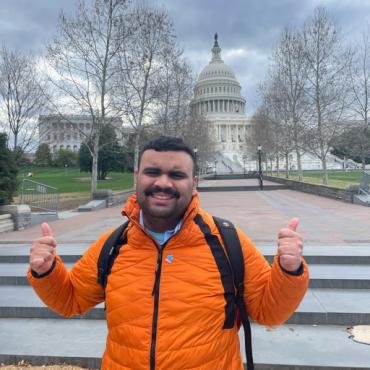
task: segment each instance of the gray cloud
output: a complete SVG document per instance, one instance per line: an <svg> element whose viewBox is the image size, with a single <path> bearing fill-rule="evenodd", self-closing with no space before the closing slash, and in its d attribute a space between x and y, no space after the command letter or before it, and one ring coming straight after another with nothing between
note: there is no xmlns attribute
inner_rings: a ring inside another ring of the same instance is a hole
<svg viewBox="0 0 370 370"><path fill-rule="evenodd" d="M247 100L247 110L250 115L256 106L258 99L256 92L257 85L264 77L272 47L276 44L280 34L285 26L301 27L306 19L311 16L315 7L319 5L324 5L340 29L347 42L352 43L360 37L370 19L370 0L204 0L147 0L149 4L155 3L167 9L173 20L179 43L195 73L199 74L202 69L210 61L214 33L218 32L224 61L232 67L243 88L242 92ZM43 52L45 43L52 38L56 31L58 15L62 7L68 14L75 9L77 0L1 0L0 27L1 43L13 48L31 49L39 53Z"/></svg>

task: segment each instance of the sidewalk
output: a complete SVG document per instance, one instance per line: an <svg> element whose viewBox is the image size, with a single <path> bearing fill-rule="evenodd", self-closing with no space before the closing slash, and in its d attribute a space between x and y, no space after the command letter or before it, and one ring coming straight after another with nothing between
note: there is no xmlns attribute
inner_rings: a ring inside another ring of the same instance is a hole
<svg viewBox="0 0 370 370"><path fill-rule="evenodd" d="M279 229L286 226L291 217L300 217L299 230L303 237L306 244L331 244L335 245L364 243L370 247L370 207L359 206L291 190L273 190L275 191L200 192L200 206L212 214L228 219L233 222L249 235L256 243L275 244ZM121 224L125 220L121 215L122 206L118 206L93 212L77 214L77 216L50 222L54 235L59 243L81 242L86 243L92 242L104 232ZM25 230L0 234L0 244L29 243L40 235L40 226L38 225ZM201 186L207 186L207 181L203 181Z"/></svg>

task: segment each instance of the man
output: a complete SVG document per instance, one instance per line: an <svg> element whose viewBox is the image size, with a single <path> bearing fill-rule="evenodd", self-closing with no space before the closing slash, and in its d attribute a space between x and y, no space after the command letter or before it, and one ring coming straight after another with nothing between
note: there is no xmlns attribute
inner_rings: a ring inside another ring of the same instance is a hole
<svg viewBox="0 0 370 370"><path fill-rule="evenodd" d="M199 208L196 187L197 179L194 175L194 152L179 139L162 137L150 143L142 150L138 170L135 174L136 193L129 198L122 213L130 219L127 236L129 242L121 248L112 268L105 291L97 281L97 262L102 246L112 230L101 236L74 266L69 273L56 253L56 241L48 224L42 224L43 236L35 241L31 248L29 281L43 301L52 309L66 316L81 314L105 299L108 330L106 349L102 361L102 369L243 369L239 346L238 329L234 322L226 326L225 299L233 293L224 288L225 271L221 272L214 255L221 251L208 244L212 236L220 236L211 216ZM297 307L303 297L308 285L308 269L302 258L302 241L296 230L298 219L292 219L288 227L279 232L277 255L271 267L248 238L238 229L238 235L242 244L245 268L245 299L251 319L265 325L277 325L287 320Z"/></svg>

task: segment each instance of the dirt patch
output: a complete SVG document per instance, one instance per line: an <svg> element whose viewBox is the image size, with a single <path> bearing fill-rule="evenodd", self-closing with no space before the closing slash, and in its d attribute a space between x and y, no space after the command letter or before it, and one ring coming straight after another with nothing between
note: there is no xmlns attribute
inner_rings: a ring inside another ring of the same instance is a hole
<svg viewBox="0 0 370 370"><path fill-rule="evenodd" d="M59 210L61 211L66 210L70 210L75 209L79 206L84 204L90 201L90 194L84 193L63 193L59 195Z"/></svg>
<svg viewBox="0 0 370 370"><path fill-rule="evenodd" d="M25 369L44 370L86 370L86 368L76 367L78 366L64 365L51 365L37 366L33 366L22 361L17 365L6 365L2 364L0 365L0 369L7 370L21 370ZM92 370L94 369L90 369L88 370Z"/></svg>

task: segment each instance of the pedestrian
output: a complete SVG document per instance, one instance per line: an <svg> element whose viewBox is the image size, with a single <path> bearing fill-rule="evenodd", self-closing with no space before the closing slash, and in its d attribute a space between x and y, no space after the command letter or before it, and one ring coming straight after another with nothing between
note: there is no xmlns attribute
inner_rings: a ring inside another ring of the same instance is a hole
<svg viewBox="0 0 370 370"><path fill-rule="evenodd" d="M121 213L130 220L126 230L127 243L122 246L114 262L105 288L97 282L98 271L97 264L102 247L113 230L106 232L89 248L69 272L57 254L57 243L48 224L42 224L42 236L34 242L31 248L28 279L40 298L53 310L67 317L77 314L82 314L105 300L108 331L106 346L102 361L102 369L200 369L205 370L226 369L243 370L238 333L238 325L228 320L234 314L228 309L232 292L226 290L224 282L229 278L230 273L220 268L217 255L224 253L219 232L212 217L199 207L194 153L180 138L162 137L145 145L140 154L139 167L135 174L135 192L127 201ZM287 320L295 310L305 294L308 284L308 268L302 257L302 240L297 231L298 219L294 218L278 235L277 253L271 266L244 233L237 229L243 254L245 270L243 296L251 319L263 325L276 326Z"/></svg>

